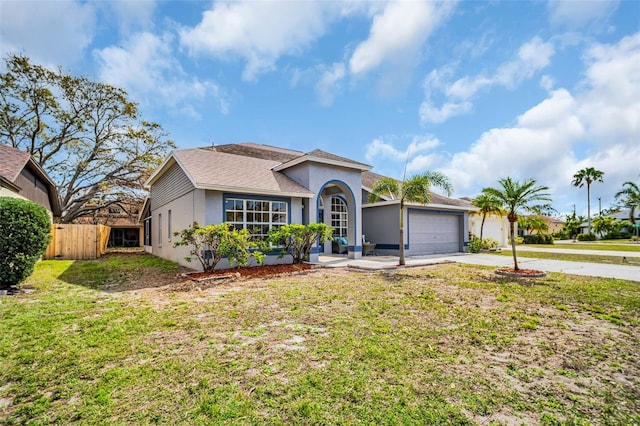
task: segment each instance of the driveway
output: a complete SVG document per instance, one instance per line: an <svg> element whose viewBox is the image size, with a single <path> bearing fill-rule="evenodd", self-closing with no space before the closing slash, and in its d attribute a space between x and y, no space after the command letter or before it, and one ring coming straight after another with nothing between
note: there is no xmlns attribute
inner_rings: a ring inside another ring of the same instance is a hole
<svg viewBox="0 0 640 426"><path fill-rule="evenodd" d="M549 272L557 272L578 275L621 279L640 282L640 267L636 266L593 263L540 259L534 258L535 254L531 251L526 255L524 250L518 256L519 266L523 269L534 269ZM450 253L452 254L443 254L406 257L406 266L420 266L447 262L451 262L498 267L513 266L513 257L489 254ZM348 259L344 256L330 255L321 255L319 262L326 267L353 267L371 270L391 269L396 267L398 263L398 256L367 256L360 259ZM538 251L553 251L567 253L576 252L586 254L595 254L609 256L621 256L636 257L640 257L640 252L624 252L591 250L539 249Z"/></svg>

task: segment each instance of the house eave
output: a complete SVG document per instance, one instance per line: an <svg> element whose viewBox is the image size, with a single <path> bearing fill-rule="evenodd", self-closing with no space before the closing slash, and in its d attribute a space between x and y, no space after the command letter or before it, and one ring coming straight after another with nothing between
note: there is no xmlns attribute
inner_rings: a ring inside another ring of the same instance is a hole
<svg viewBox="0 0 640 426"><path fill-rule="evenodd" d="M342 161L334 160L313 156L309 156L305 155L294 159L285 163L280 164L271 169L274 171L281 171L305 162L312 162L334 166L358 170L362 172L371 170L372 166L351 163Z"/></svg>
<svg viewBox="0 0 640 426"><path fill-rule="evenodd" d="M310 192L294 192L275 190L270 190L241 187L218 185L203 183L196 183L195 187L198 189L209 190L232 193L245 194L264 196L286 197L313 198L314 194Z"/></svg>
<svg viewBox="0 0 640 426"><path fill-rule="evenodd" d="M442 204L433 203L425 204L405 202L405 207L419 208L434 209L444 210L459 211L466 211L471 212L477 210L473 207L457 206ZM361 208L370 208L383 206L396 205L400 205L400 200L391 200L387 201L379 201L381 202L363 204Z"/></svg>

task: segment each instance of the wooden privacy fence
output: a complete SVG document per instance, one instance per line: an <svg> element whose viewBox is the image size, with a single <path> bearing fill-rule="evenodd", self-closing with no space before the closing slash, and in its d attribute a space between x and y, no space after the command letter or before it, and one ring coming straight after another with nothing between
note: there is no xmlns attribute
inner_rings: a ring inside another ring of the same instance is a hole
<svg viewBox="0 0 640 426"><path fill-rule="evenodd" d="M52 229L52 239L46 251L43 256L44 259L87 260L96 259L102 255L105 254L110 232L110 227L103 225L61 224L53 224Z"/></svg>

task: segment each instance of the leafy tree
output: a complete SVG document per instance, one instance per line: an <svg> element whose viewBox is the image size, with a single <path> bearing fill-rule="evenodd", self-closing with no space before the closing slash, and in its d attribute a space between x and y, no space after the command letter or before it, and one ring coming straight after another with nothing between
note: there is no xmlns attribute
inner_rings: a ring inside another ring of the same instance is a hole
<svg viewBox="0 0 640 426"><path fill-rule="evenodd" d="M635 210L640 207L640 185L630 181L623 182L622 189L615 194L615 198L620 202L621 206L630 210L630 215L629 220L634 227L635 225Z"/></svg>
<svg viewBox="0 0 640 426"><path fill-rule="evenodd" d="M590 185L595 182L603 182L603 178L604 172L603 172L592 167L588 167L580 170L574 174L572 184L577 187L583 187L586 182L587 188L587 209L588 233L591 233L591 226L590 203Z"/></svg>
<svg viewBox="0 0 640 426"><path fill-rule="evenodd" d="M297 224L291 224L285 225L273 230L269 235L269 241L276 246L282 246L280 257L282 257L286 254L290 254L293 258L293 263L301 263L308 258L311 248L317 240L321 245L332 236L333 229L324 223L312 223L307 225Z"/></svg>
<svg viewBox="0 0 640 426"><path fill-rule="evenodd" d="M61 222L71 222L78 217L89 216L96 211L128 197L140 198L142 185L151 172L157 167L173 144L159 125L141 119L136 104L128 99L125 90L84 78L69 75L60 70L50 70L42 66L33 64L25 56L13 55L5 59L6 72L0 74L0 138L14 147L30 153L38 163L56 183L62 212Z"/></svg>
<svg viewBox="0 0 640 426"><path fill-rule="evenodd" d="M514 270L519 270L517 260L514 223L518 221L518 215L523 211L539 214L545 211L551 210L550 202L551 200L548 192L549 188L545 186L536 186L536 181L530 178L521 183L508 177L499 180L500 188L484 188L483 191L498 198L501 202L504 209L508 212L507 216L510 224L510 235L514 265Z"/></svg>
<svg viewBox="0 0 640 426"><path fill-rule="evenodd" d="M565 223L563 226L563 230L568 233L569 237L575 240L579 232L581 225L587 219L583 216L576 216L575 211L571 216L567 215Z"/></svg>
<svg viewBox="0 0 640 426"><path fill-rule="evenodd" d="M236 230L232 224L227 223L215 224L202 227L195 221L192 226L174 234L180 237L180 241L174 243L174 247L183 246L191 246L191 250L184 260L191 262L194 257L200 262L204 272L210 272L214 270L221 259L227 256L230 267L234 262L238 267L246 266L250 257L254 256L258 262L262 263L264 255L260 250L250 251L250 249L259 246L252 239L251 233L246 229Z"/></svg>
<svg viewBox="0 0 640 426"><path fill-rule="evenodd" d="M448 177L439 172L426 172L422 174L414 176L404 182L400 182L395 179L387 177L382 178L375 182L369 195L369 202L376 202L386 195L391 199L400 201L399 236L399 265L405 265L404 238L404 215L406 202L416 202L424 205L430 202L431 198L431 186L436 186L446 191L448 196L452 193L453 189Z"/></svg>
<svg viewBox="0 0 640 426"><path fill-rule="evenodd" d="M50 241L51 223L49 216L45 208L33 202L23 199L7 197L0 197L0 289L9 289L18 284L31 275L36 262L45 251Z"/></svg>
<svg viewBox="0 0 640 426"><path fill-rule="evenodd" d="M611 234L620 229L621 223L617 222L615 218L608 216L599 216L593 219L593 228L596 234L603 236Z"/></svg>
<svg viewBox="0 0 640 426"><path fill-rule="evenodd" d="M546 221L542 218L538 216L527 216L529 217L520 216L518 219L518 224L520 228L526 229L528 233L542 234L548 232L548 225Z"/></svg>
<svg viewBox="0 0 640 426"><path fill-rule="evenodd" d="M498 214L502 217L502 211L501 204L500 200L489 194L482 193L476 197L472 200L472 205L478 208L482 215L482 219L480 233L480 240L483 241L483 229L485 221L487 215L493 213Z"/></svg>

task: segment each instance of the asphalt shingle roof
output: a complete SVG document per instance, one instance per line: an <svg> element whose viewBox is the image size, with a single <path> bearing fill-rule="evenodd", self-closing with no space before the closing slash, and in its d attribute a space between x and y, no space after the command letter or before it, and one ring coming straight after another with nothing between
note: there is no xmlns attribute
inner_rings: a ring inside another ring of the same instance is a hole
<svg viewBox="0 0 640 426"><path fill-rule="evenodd" d="M4 144L0 144L0 176L4 177L11 182L15 182L15 181L30 159L30 154Z"/></svg>
<svg viewBox="0 0 640 426"><path fill-rule="evenodd" d="M297 194L304 196L313 195L310 191L282 173L270 170L281 162L278 161L219 151L217 147L205 148L183 149L174 151L174 156L193 180L197 186L214 186L247 191L252 191L256 193L275 193L280 192L284 193Z"/></svg>

